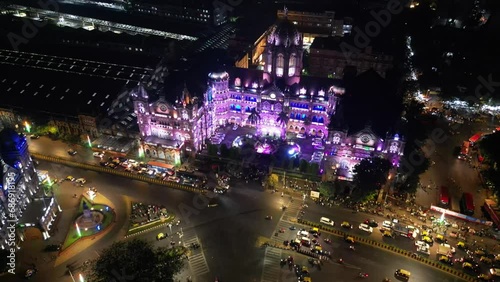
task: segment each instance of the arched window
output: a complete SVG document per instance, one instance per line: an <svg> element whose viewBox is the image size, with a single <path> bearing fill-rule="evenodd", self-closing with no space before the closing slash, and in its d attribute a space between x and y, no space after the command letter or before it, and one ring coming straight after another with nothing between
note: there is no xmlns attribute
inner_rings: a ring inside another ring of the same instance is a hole
<svg viewBox="0 0 500 282"><path fill-rule="evenodd" d="M277 58L276 67L276 76L281 77L283 76L284 66L284 58L283 54L279 54Z"/></svg>
<svg viewBox="0 0 500 282"><path fill-rule="evenodd" d="M318 122L318 120L316 116L313 116L312 121L313 122Z"/></svg>
<svg viewBox="0 0 500 282"><path fill-rule="evenodd" d="M301 119L301 115L298 113L297 112L295 119L300 120ZM305 115L304 114L304 116L305 116Z"/></svg>
<svg viewBox="0 0 500 282"><path fill-rule="evenodd" d="M278 113L282 111L282 105L280 103L276 103L274 106L274 111Z"/></svg>
<svg viewBox="0 0 500 282"><path fill-rule="evenodd" d="M296 67L296 55L294 54L292 54L289 59L289 63L288 76L290 76L290 77L295 75Z"/></svg>
<svg viewBox="0 0 500 282"><path fill-rule="evenodd" d="M324 118L323 117L319 117L318 122L319 123L323 124L324 122Z"/></svg>

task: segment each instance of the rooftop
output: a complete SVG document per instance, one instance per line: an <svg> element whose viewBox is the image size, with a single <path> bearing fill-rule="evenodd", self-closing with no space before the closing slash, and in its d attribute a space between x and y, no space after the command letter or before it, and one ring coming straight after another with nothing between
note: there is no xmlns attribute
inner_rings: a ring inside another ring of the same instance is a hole
<svg viewBox="0 0 500 282"><path fill-rule="evenodd" d="M127 85L126 81L112 79L99 77L85 76L78 73L60 72L38 68L30 68L22 66L9 64L0 64L0 93L2 93L2 98L0 102L0 107L17 109L27 113L51 113L72 116L79 114L89 114L93 115L106 112L109 106L123 87Z"/></svg>

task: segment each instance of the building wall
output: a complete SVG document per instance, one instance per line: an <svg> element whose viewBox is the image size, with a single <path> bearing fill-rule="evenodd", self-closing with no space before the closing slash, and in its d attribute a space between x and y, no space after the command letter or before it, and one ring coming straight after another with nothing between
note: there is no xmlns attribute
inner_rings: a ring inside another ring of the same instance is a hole
<svg viewBox="0 0 500 282"><path fill-rule="evenodd" d="M315 48L311 48L309 59L309 71L311 75L327 77L332 76L335 78L342 78L345 67L350 66L356 67L358 73L364 72L370 69L374 69L379 74L383 77L385 77L388 70L393 69L393 57L385 54L372 53L370 49L368 49L363 52L349 56L347 56L344 52L333 50Z"/></svg>

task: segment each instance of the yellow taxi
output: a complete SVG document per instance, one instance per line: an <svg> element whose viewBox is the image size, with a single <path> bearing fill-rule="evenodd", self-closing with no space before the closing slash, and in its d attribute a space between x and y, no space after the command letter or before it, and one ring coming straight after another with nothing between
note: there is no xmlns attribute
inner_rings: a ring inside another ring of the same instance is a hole
<svg viewBox="0 0 500 282"><path fill-rule="evenodd" d="M484 252L486 251L482 249L478 249L474 251L474 254L478 256L483 256L487 253Z"/></svg>
<svg viewBox="0 0 500 282"><path fill-rule="evenodd" d="M489 258L485 256L481 256L480 261L481 262L487 264L492 264L492 259Z"/></svg>
<svg viewBox="0 0 500 282"><path fill-rule="evenodd" d="M310 250L312 251L322 251L322 247L320 246L315 246L315 247Z"/></svg>
<svg viewBox="0 0 500 282"><path fill-rule="evenodd" d="M312 281L311 277L304 277L302 281L305 282L312 282Z"/></svg>
<svg viewBox="0 0 500 282"><path fill-rule="evenodd" d="M444 242L445 240L444 236L441 234L437 234L435 238L436 241L440 242Z"/></svg>
<svg viewBox="0 0 500 282"><path fill-rule="evenodd" d="M466 243L462 241L460 241L457 243L457 247L462 249L466 249Z"/></svg>
<svg viewBox="0 0 500 282"><path fill-rule="evenodd" d="M500 262L500 255L498 254L494 256L495 263L496 262Z"/></svg>
<svg viewBox="0 0 500 282"><path fill-rule="evenodd" d="M341 227L347 228L351 228L351 224L349 222L345 221L341 223Z"/></svg>
<svg viewBox="0 0 500 282"><path fill-rule="evenodd" d="M425 243L431 244L433 243L433 239L431 237L427 236L423 236L422 239L422 241L427 242Z"/></svg>
<svg viewBox="0 0 500 282"><path fill-rule="evenodd" d="M383 234L384 237L388 237L393 238L393 233L389 230L385 230L384 229Z"/></svg>
<svg viewBox="0 0 500 282"><path fill-rule="evenodd" d="M439 258L439 261L450 265L453 265L453 261L450 257L443 255L442 254Z"/></svg>
<svg viewBox="0 0 500 282"><path fill-rule="evenodd" d="M396 271L394 275L397 277L405 280L408 281L411 275L412 274L408 271L403 269L400 269L396 270Z"/></svg>
<svg viewBox="0 0 500 282"><path fill-rule="evenodd" d="M423 236L429 236L430 233L429 230L423 230L421 234Z"/></svg>
<svg viewBox="0 0 500 282"><path fill-rule="evenodd" d="M350 243L354 243L354 238L351 236L347 236L343 239L347 242Z"/></svg>
<svg viewBox="0 0 500 282"><path fill-rule="evenodd" d="M309 271L307 266L302 266L302 270L301 268L302 272L302 274L309 274Z"/></svg>
<svg viewBox="0 0 500 282"><path fill-rule="evenodd" d="M163 233L158 233L156 237L157 240L162 240L166 238L167 236Z"/></svg>

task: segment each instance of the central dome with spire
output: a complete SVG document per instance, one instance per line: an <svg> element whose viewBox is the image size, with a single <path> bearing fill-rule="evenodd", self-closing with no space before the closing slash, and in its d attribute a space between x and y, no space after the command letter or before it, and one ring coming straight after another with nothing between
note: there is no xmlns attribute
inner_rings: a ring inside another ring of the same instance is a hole
<svg viewBox="0 0 500 282"><path fill-rule="evenodd" d="M270 35L268 37L268 43L277 46L283 46L287 47L292 46L302 46L302 41L301 34L296 27L294 23L290 21L286 16L284 19L280 19L271 29Z"/></svg>

